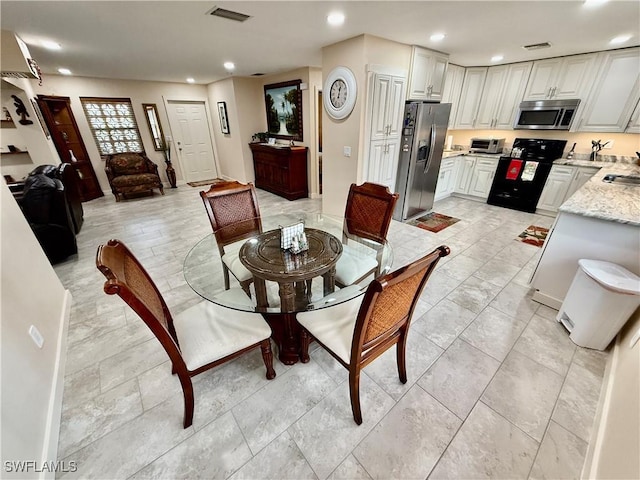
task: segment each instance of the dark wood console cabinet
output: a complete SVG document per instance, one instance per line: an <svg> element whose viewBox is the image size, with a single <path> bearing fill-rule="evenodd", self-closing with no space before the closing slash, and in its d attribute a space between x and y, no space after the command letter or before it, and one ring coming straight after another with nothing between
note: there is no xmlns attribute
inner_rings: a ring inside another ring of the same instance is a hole
<svg viewBox="0 0 640 480"><path fill-rule="evenodd" d="M292 147L286 146L275 146L262 143L253 143L249 144L252 151L255 175L255 186L262 189L291 200L308 197L307 170L307 147L299 146Z"/></svg>

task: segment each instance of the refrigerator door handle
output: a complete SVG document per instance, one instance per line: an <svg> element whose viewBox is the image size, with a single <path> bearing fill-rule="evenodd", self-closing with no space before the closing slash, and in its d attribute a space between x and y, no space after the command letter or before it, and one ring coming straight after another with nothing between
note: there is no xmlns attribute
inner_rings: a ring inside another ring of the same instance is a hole
<svg viewBox="0 0 640 480"><path fill-rule="evenodd" d="M431 164L435 148L434 147L436 139L437 129L436 124L432 122L431 129L431 136L429 148L429 153L427 159L425 163L424 173L426 174Z"/></svg>

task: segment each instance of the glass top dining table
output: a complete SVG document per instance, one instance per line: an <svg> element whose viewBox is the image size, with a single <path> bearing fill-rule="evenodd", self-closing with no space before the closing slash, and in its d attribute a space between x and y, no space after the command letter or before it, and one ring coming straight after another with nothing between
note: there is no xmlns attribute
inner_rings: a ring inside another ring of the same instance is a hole
<svg viewBox="0 0 640 480"><path fill-rule="evenodd" d="M301 312L333 306L363 294L373 275L356 285L336 287L333 278L335 268L346 244L351 258L360 256L378 258L380 266L379 274L389 273L393 259L393 250L387 242L381 244L357 237L343 239L343 217L319 213L282 213L260 217L262 229L231 245L225 246L225 252L239 252L240 262L253 273L254 281L250 287L251 297L238 287L225 290L222 262L214 233L206 235L187 253L183 266L184 277L189 286L201 297L216 304L233 309L268 314ZM280 227L292 225L303 221L309 250L296 254L280 248ZM247 230L246 221L224 227L229 232ZM231 274L231 288L239 286ZM256 224L255 219L247 221Z"/></svg>

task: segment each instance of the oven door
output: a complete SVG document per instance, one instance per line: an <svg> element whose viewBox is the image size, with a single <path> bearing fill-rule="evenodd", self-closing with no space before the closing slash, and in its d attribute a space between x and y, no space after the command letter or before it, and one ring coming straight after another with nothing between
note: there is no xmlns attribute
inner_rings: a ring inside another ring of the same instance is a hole
<svg viewBox="0 0 640 480"><path fill-rule="evenodd" d="M499 161L487 202L489 204L527 212L534 213L539 199L552 166L552 162L543 162L505 157L500 157Z"/></svg>

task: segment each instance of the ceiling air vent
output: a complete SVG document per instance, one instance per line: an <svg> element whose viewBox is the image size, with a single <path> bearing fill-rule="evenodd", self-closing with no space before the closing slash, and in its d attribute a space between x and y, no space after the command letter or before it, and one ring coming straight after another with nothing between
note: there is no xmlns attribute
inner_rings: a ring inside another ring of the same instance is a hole
<svg viewBox="0 0 640 480"><path fill-rule="evenodd" d="M535 50L539 49L548 48L552 45L548 42L544 42L542 43L526 45L521 48L523 48L527 50Z"/></svg>
<svg viewBox="0 0 640 480"><path fill-rule="evenodd" d="M256 77L260 76L264 76L266 74L262 73L253 73L255 74L251 74L251 76L256 76Z"/></svg>
<svg viewBox="0 0 640 480"><path fill-rule="evenodd" d="M250 16L237 12L217 7L214 7L213 9L206 13L210 14L208 15L216 16L236 21L243 22L250 18Z"/></svg>

